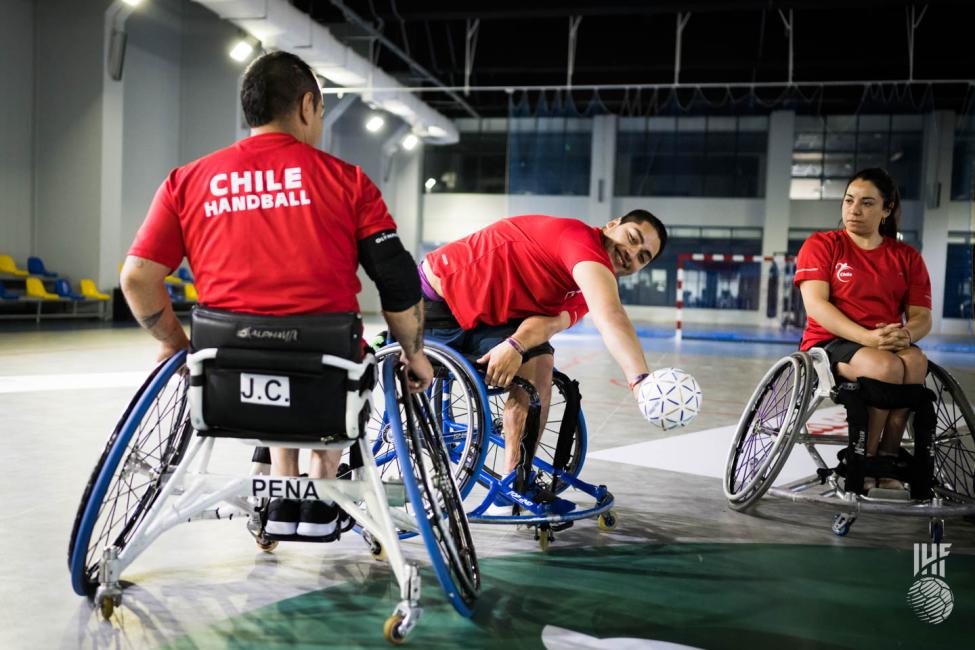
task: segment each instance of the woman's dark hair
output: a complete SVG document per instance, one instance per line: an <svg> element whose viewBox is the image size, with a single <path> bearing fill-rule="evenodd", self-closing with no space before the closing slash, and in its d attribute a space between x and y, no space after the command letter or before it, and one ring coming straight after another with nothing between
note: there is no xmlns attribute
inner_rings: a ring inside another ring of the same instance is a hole
<svg viewBox="0 0 975 650"><path fill-rule="evenodd" d="M655 260L660 257L665 247L668 238L667 231L664 225L658 218L648 211L640 209L635 209L620 218L620 223L650 223L655 230L660 241L660 247L657 253L651 261Z"/></svg>
<svg viewBox="0 0 975 650"><path fill-rule="evenodd" d="M286 116L298 106L306 93L311 92L315 98L317 108L321 100L321 90L310 66L296 55L283 51L273 51L257 58L249 65L244 73L241 88L241 104L246 121L250 127L259 127Z"/></svg>
<svg viewBox="0 0 975 650"><path fill-rule="evenodd" d="M883 200L883 207L890 210L889 215L880 222L879 232L882 236L896 239L899 225L901 210L901 199L897 183L884 168L867 168L857 172L848 180L847 189L852 182L862 180L872 183L879 191Z"/></svg>

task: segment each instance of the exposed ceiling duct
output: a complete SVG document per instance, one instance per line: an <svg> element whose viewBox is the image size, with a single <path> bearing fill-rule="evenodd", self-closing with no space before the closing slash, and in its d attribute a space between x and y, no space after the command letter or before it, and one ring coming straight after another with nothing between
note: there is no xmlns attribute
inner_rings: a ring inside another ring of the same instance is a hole
<svg viewBox="0 0 975 650"><path fill-rule="evenodd" d="M264 46L291 51L300 56L321 75L335 84L367 89L359 92L363 100L396 115L409 124L413 132L427 141L439 144L452 144L459 140L457 129L451 121L409 92L397 81L335 38L326 28L284 0L195 0L222 18L236 25L260 41Z"/></svg>

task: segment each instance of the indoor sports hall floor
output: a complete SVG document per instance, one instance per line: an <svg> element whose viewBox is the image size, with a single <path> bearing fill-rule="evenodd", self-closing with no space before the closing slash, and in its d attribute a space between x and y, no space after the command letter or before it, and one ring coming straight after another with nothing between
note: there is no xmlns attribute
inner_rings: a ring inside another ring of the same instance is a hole
<svg viewBox="0 0 975 650"><path fill-rule="evenodd" d="M581 383L590 447L582 478L607 485L616 496L619 525L613 532L600 532L594 521L583 521L557 536L548 554L542 554L529 532L509 527L474 527L484 582L476 616L470 621L456 617L430 573L424 571L424 615L407 642L414 648L883 648L970 648L975 614L975 523L948 520L945 541L952 544L944 578L954 593L954 612L938 626L919 622L905 600L913 578L913 544L928 541L925 519L862 515L845 539L830 532L832 509L765 498L748 516L728 509L719 480L733 427L748 396L772 361L792 350L788 345L684 340L649 336L642 339L651 367L679 366L696 376L704 392L704 412L688 428L665 432L648 425L640 416L613 362L595 333L585 330L557 338L557 366ZM108 433L155 358L156 344L139 329L46 324L43 329L5 325L0 332L0 426L6 463L0 478L4 506L0 521L6 556L0 564L0 648L166 648L386 647L381 626L398 599L387 567L372 560L360 538L350 533L333 545L283 544L271 555L260 552L241 522L208 521L178 527L161 537L123 576L132 584L110 623L71 591L66 563L68 537L82 490ZM975 354L933 350L929 356L953 373L970 398L975 394ZM249 462L250 449L223 440L218 465L242 472ZM783 475L799 476L808 470L803 453L794 453ZM429 566L418 542L407 542L407 553Z"/></svg>

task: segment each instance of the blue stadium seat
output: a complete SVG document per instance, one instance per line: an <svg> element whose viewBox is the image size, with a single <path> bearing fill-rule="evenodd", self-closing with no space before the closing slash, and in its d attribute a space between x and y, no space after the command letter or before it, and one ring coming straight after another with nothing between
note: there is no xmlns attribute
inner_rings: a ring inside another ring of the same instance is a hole
<svg viewBox="0 0 975 650"><path fill-rule="evenodd" d="M55 291L58 296L65 298L76 300L85 300L84 296L73 292L68 281L64 279L58 279L55 284Z"/></svg>
<svg viewBox="0 0 975 650"><path fill-rule="evenodd" d="M187 283L192 283L194 280L192 274L188 268L182 267L177 270L176 275L178 277L182 280Z"/></svg>
<svg viewBox="0 0 975 650"><path fill-rule="evenodd" d="M52 278L57 277L57 273L51 272L46 269L42 260L38 257L32 257L34 256L28 258L28 272L33 275Z"/></svg>
<svg viewBox="0 0 975 650"><path fill-rule="evenodd" d="M7 300L19 300L19 295L15 293L6 290L2 282L0 282L0 299Z"/></svg>

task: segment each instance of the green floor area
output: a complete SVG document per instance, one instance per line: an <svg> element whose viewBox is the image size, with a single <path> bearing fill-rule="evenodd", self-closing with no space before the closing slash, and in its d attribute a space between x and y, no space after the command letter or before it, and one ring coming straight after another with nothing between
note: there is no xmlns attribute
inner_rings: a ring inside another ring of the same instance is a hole
<svg viewBox="0 0 975 650"><path fill-rule="evenodd" d="M500 648L617 647L621 638L656 640L707 649L904 648L971 648L975 624L975 556L949 555L944 579L953 593L954 607L946 622L936 625L920 622L906 599L913 581L913 550L789 545L727 544L690 544L686 545L632 545L598 548L553 548L549 554L521 554L482 560L482 594L472 621L455 615L429 571L424 573L424 616L407 641L414 648ZM398 600L388 569L378 565L368 578L286 600L192 633L170 644L167 648L383 648L382 625ZM577 633L575 646L565 641L568 631ZM626 647L652 647L649 642Z"/></svg>

